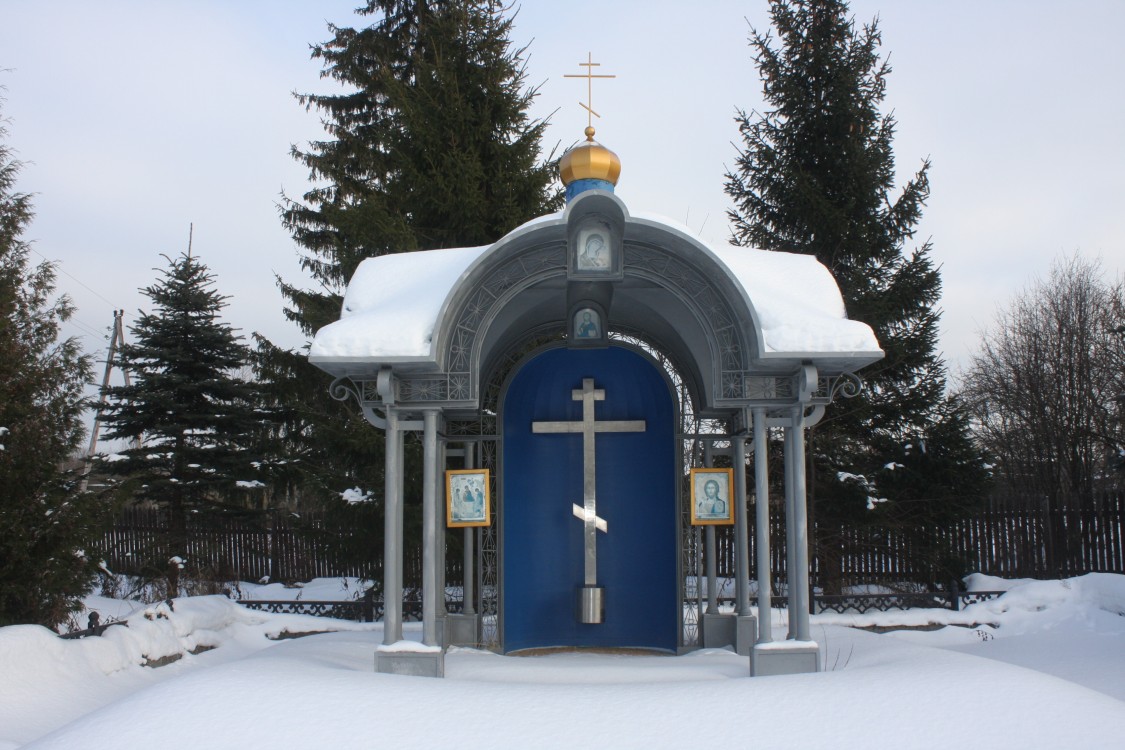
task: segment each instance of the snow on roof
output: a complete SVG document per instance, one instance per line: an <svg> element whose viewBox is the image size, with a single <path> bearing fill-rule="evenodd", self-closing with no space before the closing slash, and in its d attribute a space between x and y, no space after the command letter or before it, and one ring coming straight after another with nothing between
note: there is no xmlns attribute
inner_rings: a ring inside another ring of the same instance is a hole
<svg viewBox="0 0 1125 750"><path fill-rule="evenodd" d="M728 268L744 289L761 325L767 352L811 352L824 353L879 352L880 347L870 327L862 322L848 319L838 286L828 269L812 256L729 246L708 247Z"/></svg>
<svg viewBox="0 0 1125 750"><path fill-rule="evenodd" d="M395 254L366 259L359 265L345 293L340 320L318 330L309 354L316 356L393 357L422 357L430 354L430 344L441 306L461 275L489 249L482 247L423 251Z"/></svg>
<svg viewBox="0 0 1125 750"><path fill-rule="evenodd" d="M471 265L498 245L482 247L409 252L370 258L361 263L346 290L340 320L319 330L310 349L311 357L414 358L430 356L434 331L444 302ZM717 260L725 265L745 292L761 326L766 353L880 353L880 347L869 325L847 319L840 291L829 271L811 256L727 246L706 246ZM691 236L689 230L666 218L640 215L635 218ZM558 218L557 214L530 222L516 231L526 231L531 225Z"/></svg>

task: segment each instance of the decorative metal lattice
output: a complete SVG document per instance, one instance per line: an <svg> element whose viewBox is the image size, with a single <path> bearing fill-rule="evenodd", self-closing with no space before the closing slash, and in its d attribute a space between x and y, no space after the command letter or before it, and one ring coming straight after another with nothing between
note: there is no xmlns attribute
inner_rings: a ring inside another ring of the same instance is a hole
<svg viewBox="0 0 1125 750"><path fill-rule="evenodd" d="M696 399L672 359L661 350L634 332L615 331L610 333L611 340L637 347L648 353L669 378L677 401L677 413L679 424L681 464L685 475L690 468L702 466L704 458L700 433L720 432L718 421L697 418ZM679 482L677 499L680 516L680 571L681 611L680 646L685 647L701 645L700 628L702 605L703 546L698 528L691 526L690 492L685 483Z"/></svg>
<svg viewBox="0 0 1125 750"><path fill-rule="evenodd" d="M719 392L724 400L747 398L746 381L751 369L751 350L737 314L715 281L678 257L669 249L637 243L628 243L626 247L626 274L648 279L662 286L688 304L704 321L714 336L718 354Z"/></svg>
<svg viewBox="0 0 1125 750"><path fill-rule="evenodd" d="M365 622L381 620L384 613L383 602L343 601L270 600L240 600L239 604L249 609L276 614L298 614ZM410 618L407 612L409 605L404 602L404 617Z"/></svg>
<svg viewBox="0 0 1125 750"><path fill-rule="evenodd" d="M482 528L477 549L478 590L480 594L481 636L481 645L486 648L497 650L500 645L499 618L499 568L498 545L498 503L492 503L489 526ZM481 441L481 466L490 470L493 498L498 497L496 491L497 477L497 440L492 439Z"/></svg>
<svg viewBox="0 0 1125 750"><path fill-rule="evenodd" d="M384 614L384 604L382 600L361 600L344 601L280 600L239 600L238 604L249 609L276 614L298 614L362 622L382 621ZM418 622L422 620L422 598L420 589L407 589L403 595L403 620ZM445 602L446 612L459 613L463 610L461 600L447 594Z"/></svg>
<svg viewBox="0 0 1125 750"><path fill-rule="evenodd" d="M499 432L497 423L500 398L504 385L516 367L529 353L550 342L561 339L565 332L557 326L532 332L526 338L503 355L492 368L482 394L481 412L473 418L451 421L447 425L448 434L475 440L479 448L480 467L489 469L493 485L492 496L498 500L491 505L490 525L481 529L477 551L477 589L480 595L481 643L483 648L496 649L500 648L499 609L500 574L499 565L498 519L502 500L496 490L498 479Z"/></svg>
<svg viewBox="0 0 1125 750"><path fill-rule="evenodd" d="M557 241L530 247L489 270L486 278L463 299L453 313L453 322L444 353L447 383L445 394L447 401L473 400L477 397L474 368L474 354L479 344L479 336L486 322L516 293L553 276L564 276L566 272L566 241ZM482 404L488 401L487 397L481 397Z"/></svg>
<svg viewBox="0 0 1125 750"><path fill-rule="evenodd" d="M946 609L957 610L969 605L998 598L1006 592L999 591L953 592L947 591L911 592L831 595L815 594L812 600L812 607L815 613L834 612L842 614L862 614L873 611L882 612L916 609ZM774 594L771 598L772 608L783 609L788 608L788 597L784 594ZM736 604L733 597L719 596L719 604L732 607Z"/></svg>

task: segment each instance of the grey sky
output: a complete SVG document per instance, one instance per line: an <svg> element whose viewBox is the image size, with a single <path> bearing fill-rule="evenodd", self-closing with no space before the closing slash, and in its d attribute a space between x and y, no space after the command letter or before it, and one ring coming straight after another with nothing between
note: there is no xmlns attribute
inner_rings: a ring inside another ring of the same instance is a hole
<svg viewBox="0 0 1125 750"><path fill-rule="evenodd" d="M0 8L0 80L7 89L4 113L11 121L8 142L27 164L19 188L35 193L36 218L28 234L39 254L60 262L59 285L79 306L73 333L85 336L87 350L102 351L115 306L131 314L148 301L136 291L154 281L163 258L186 249L189 222L195 225L194 251L216 272L219 290L231 297L227 318L244 332L258 331L287 346L304 341L283 316L273 274L298 281L297 248L278 222L276 204L281 189L298 196L307 185L305 172L288 156L289 145L322 137L318 116L299 107L290 92L333 90L307 52L309 44L327 39L326 21L349 25L363 22L351 12L360 0L269 0L167 2L6 0ZM887 103L899 119L895 150L902 179L932 157L932 193L918 239L932 238L945 283L942 347L953 370L964 361L997 308L1064 252L1100 257L1110 277L1125 271L1125 151L1122 147L1125 3L1112 0L1075 2L858 0L851 5L859 23L880 15L885 54L892 56ZM535 114L553 119L545 147L566 147L583 137L585 83L567 78L591 52L614 81L595 82L598 140L617 151L624 165L617 192L633 211L663 213L717 243L728 238L722 175L735 156L734 108L761 109L760 86L746 42L748 26L769 27L765 1L701 2L689 11L683 1L616 2L524 0L512 40L529 45L529 83L541 85Z"/></svg>

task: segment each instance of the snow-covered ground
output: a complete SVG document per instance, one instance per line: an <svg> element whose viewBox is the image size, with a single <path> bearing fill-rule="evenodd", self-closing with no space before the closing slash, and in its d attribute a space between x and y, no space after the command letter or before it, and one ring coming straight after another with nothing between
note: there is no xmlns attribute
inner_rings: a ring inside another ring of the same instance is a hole
<svg viewBox="0 0 1125 750"><path fill-rule="evenodd" d="M68 642L35 625L0 628L0 748L316 748L321 747L678 748L702 745L767 748L1125 748L1125 576L1094 574L1061 582L973 580L979 589L1007 589L1005 596L958 611L918 610L871 615L820 615L813 620L825 671L812 675L748 678L748 660L727 650L702 650L681 657L575 654L510 658L467 648L449 651L444 680L382 675L372 669L382 626L249 611L222 597L194 597L143 607L101 637ZM318 580L299 592L304 599L346 598L355 584ZM875 635L846 625L919 625L961 624ZM244 586L243 595L282 599L281 588ZM327 629L334 631L288 640L277 636ZM121 604L95 598L89 604L101 609ZM141 664L180 656L166 667ZM408 625L408 637L419 637L418 626Z"/></svg>

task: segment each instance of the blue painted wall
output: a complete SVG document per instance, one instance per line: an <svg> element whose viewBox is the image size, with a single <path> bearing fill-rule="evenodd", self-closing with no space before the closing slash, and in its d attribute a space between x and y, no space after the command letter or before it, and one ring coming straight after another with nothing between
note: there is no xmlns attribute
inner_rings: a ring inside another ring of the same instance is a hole
<svg viewBox="0 0 1125 750"><path fill-rule="evenodd" d="M505 651L555 646L640 647L675 650L678 643L680 608L677 584L677 546L676 461L673 400L664 377L647 359L628 349L613 347L589 350L551 349L525 363L508 388L503 410L501 537L503 569L501 615ZM644 433L599 433L596 438L597 514L608 522L608 534L598 533L598 583L606 589L606 620L600 624L579 624L576 614L577 592L584 582L582 522L572 514L572 504L582 505L583 456L581 434L532 434L531 422L581 420L583 406L570 395L589 376L606 392L606 400L595 404L597 420L647 420Z"/></svg>

